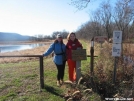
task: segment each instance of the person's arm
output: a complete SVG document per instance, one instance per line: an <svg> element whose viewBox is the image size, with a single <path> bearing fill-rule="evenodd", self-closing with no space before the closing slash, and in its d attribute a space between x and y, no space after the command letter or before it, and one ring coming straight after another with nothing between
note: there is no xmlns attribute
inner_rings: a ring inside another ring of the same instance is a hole
<svg viewBox="0 0 134 101"><path fill-rule="evenodd" d="M68 60L69 50L69 43L67 43L66 46L66 54Z"/></svg>
<svg viewBox="0 0 134 101"><path fill-rule="evenodd" d="M69 48L68 42L65 46L66 46L66 50L70 49Z"/></svg>
<svg viewBox="0 0 134 101"><path fill-rule="evenodd" d="M47 56L53 52L54 50L54 44L55 43L51 44L49 48L43 55L43 56Z"/></svg>

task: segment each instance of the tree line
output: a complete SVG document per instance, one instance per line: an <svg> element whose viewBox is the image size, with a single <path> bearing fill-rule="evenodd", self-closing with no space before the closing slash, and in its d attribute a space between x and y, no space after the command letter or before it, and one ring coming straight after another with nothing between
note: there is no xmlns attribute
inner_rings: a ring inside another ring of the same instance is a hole
<svg viewBox="0 0 134 101"><path fill-rule="evenodd" d="M29 39L30 40L37 41L41 41L52 40L56 38L57 34L61 34L64 39L66 39L69 32L64 30L62 31L56 31L51 34L52 35L47 35L39 34L34 36Z"/></svg>
<svg viewBox="0 0 134 101"><path fill-rule="evenodd" d="M134 0L117 0L117 1L114 6L110 4L109 1L102 2L99 8L95 11L94 11L90 17L91 17L91 20L84 24L77 30L78 36L85 39L89 39L95 36L106 36L109 38L107 39L112 38L113 32L114 30L118 30L122 31L122 34L123 40L128 39L133 37L134 39L134 5ZM88 1L90 0L86 0Z"/></svg>
<svg viewBox="0 0 134 101"><path fill-rule="evenodd" d="M113 32L114 30L118 30L122 31L122 35L123 39L124 40L132 38L134 38L134 4L134 0L118 0L114 3L116 4L111 4L110 5L109 0L104 0L97 9L90 14L90 20L87 22L81 25L80 26L76 31L76 34L78 38L86 39L88 40L92 38L92 37L99 36L107 36L109 40L111 37L112 39ZM64 30L65 31L56 31L51 34L53 35L45 35L47 36L39 35L38 38L41 39L55 39L57 34L59 34L59 33L63 35L63 38L66 38L69 32ZM87 6L90 1L91 0L84 0L84 4L83 2L82 4L83 0L72 0L74 5L79 9ZM85 6L82 5L85 4ZM76 4L77 2L77 6Z"/></svg>

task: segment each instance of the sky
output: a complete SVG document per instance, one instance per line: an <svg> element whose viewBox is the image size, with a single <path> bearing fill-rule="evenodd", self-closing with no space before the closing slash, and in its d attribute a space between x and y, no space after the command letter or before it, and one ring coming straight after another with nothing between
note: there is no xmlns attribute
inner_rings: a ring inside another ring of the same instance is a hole
<svg viewBox="0 0 134 101"><path fill-rule="evenodd" d="M94 2L90 2L87 8L86 8L82 10L78 10L74 5L69 5L71 4L71 0L0 0L0 32L6 32L17 33L23 35L35 36L36 35L50 35L54 32L59 31L64 31L64 30L68 32L76 31L81 25L89 21L90 19L89 11L91 10L95 10L99 5L101 0L95 0Z"/></svg>

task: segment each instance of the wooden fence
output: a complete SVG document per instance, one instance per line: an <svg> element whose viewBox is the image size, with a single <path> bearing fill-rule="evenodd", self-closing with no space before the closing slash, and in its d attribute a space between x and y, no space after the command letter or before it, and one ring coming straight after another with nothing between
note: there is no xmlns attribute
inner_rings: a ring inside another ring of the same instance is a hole
<svg viewBox="0 0 134 101"><path fill-rule="evenodd" d="M0 56L0 58L9 57L38 57L39 58L40 70L40 88L43 89L44 87L44 74L43 61L43 56L41 55L9 55L7 56L3 55L5 56Z"/></svg>

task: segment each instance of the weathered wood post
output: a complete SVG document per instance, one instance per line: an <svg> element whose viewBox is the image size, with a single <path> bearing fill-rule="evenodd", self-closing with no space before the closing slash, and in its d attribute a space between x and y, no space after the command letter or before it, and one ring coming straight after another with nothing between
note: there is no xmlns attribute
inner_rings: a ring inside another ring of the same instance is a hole
<svg viewBox="0 0 134 101"><path fill-rule="evenodd" d="M9 57L39 57L40 71L40 88L43 89L44 87L44 74L43 61L43 56L41 55L3 55L5 56L0 56L0 58Z"/></svg>
<svg viewBox="0 0 134 101"><path fill-rule="evenodd" d="M76 61L76 81L78 82L81 77L81 61Z"/></svg>
<svg viewBox="0 0 134 101"><path fill-rule="evenodd" d="M115 61L114 59L114 66L113 79L113 84L115 84L116 80L116 74L117 62L117 57L114 57Z"/></svg>
<svg viewBox="0 0 134 101"><path fill-rule="evenodd" d="M44 74L43 61L43 56L38 57L40 58L40 86L42 90L44 87Z"/></svg>
<svg viewBox="0 0 134 101"><path fill-rule="evenodd" d="M86 49L77 48L79 49L75 50L72 50L72 60L76 61L76 82L78 82L81 77L81 60L86 60L87 59L86 54Z"/></svg>
<svg viewBox="0 0 134 101"><path fill-rule="evenodd" d="M132 65L133 69L133 77L132 88L132 96L134 96L134 61L133 63L133 67Z"/></svg>
<svg viewBox="0 0 134 101"><path fill-rule="evenodd" d="M113 31L113 40L112 53L112 57L113 55L115 59L114 64L113 77L113 84L115 84L116 80L116 71L118 60L117 56L118 57L120 57L122 52L121 43L122 45L122 31Z"/></svg>
<svg viewBox="0 0 134 101"><path fill-rule="evenodd" d="M90 64L90 68L91 78L91 82L93 85L93 80L94 70L93 72L94 66L94 36L91 40L91 47L90 51L91 57Z"/></svg>
<svg viewBox="0 0 134 101"><path fill-rule="evenodd" d="M76 63L76 82L78 82L81 77L81 60L77 60ZM77 50L80 49L79 47Z"/></svg>

